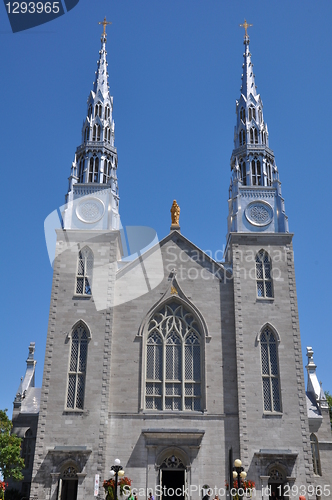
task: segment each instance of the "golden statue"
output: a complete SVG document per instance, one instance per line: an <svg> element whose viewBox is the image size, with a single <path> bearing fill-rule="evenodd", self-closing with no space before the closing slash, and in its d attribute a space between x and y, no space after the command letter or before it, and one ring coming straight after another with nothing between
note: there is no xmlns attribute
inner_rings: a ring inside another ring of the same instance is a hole
<svg viewBox="0 0 332 500"><path fill-rule="evenodd" d="M177 200L174 200L170 211L171 213L172 226L179 226L180 208L176 201Z"/></svg>

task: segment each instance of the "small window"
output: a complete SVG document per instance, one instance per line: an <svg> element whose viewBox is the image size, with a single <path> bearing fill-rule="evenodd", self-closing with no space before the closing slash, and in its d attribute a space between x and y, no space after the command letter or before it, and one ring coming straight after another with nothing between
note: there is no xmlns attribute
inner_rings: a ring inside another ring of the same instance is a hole
<svg viewBox="0 0 332 500"><path fill-rule="evenodd" d="M254 129L255 143L256 144L258 144L258 132L256 128Z"/></svg>
<svg viewBox="0 0 332 500"><path fill-rule="evenodd" d="M75 294L81 295L92 296L91 287L93 264L93 255L91 250L87 247L79 252L77 264L76 283Z"/></svg>
<svg viewBox="0 0 332 500"><path fill-rule="evenodd" d="M242 159L240 159L239 168L240 166L240 177L243 185L247 185L246 178L246 164L244 160Z"/></svg>
<svg viewBox="0 0 332 500"><path fill-rule="evenodd" d="M107 120L110 116L110 109L108 105L106 105L105 110L105 120Z"/></svg>
<svg viewBox="0 0 332 500"><path fill-rule="evenodd" d="M261 178L262 180L261 171L261 162L255 157L251 162L251 169L252 181L252 185L261 185Z"/></svg>
<svg viewBox="0 0 332 500"><path fill-rule="evenodd" d="M99 101L95 106L95 117L99 116L101 119L102 113L102 105Z"/></svg>
<svg viewBox="0 0 332 500"><path fill-rule="evenodd" d="M269 412L281 412L280 383L279 378L278 355L277 339L271 329L267 325L262 333L260 338L261 352L261 365L262 373L263 393L264 411Z"/></svg>
<svg viewBox="0 0 332 500"><path fill-rule="evenodd" d="M244 145L246 143L245 136L245 130L241 129L243 130L240 130L239 138L240 142L240 146Z"/></svg>
<svg viewBox="0 0 332 500"><path fill-rule="evenodd" d="M258 113L259 121L261 124L263 120L262 117L262 112L261 108L258 108Z"/></svg>
<svg viewBox="0 0 332 500"><path fill-rule="evenodd" d="M256 120L256 111L254 107L249 107L249 121L253 120L252 119Z"/></svg>
<svg viewBox="0 0 332 500"><path fill-rule="evenodd" d="M91 183L94 182L98 182L99 178L99 158L97 157L91 157L89 163L89 181L87 181Z"/></svg>
<svg viewBox="0 0 332 500"><path fill-rule="evenodd" d="M25 434L23 441L22 448L22 457L24 460L24 469L28 469L32 467L34 446L34 441L33 434L31 429L28 429Z"/></svg>
<svg viewBox="0 0 332 500"><path fill-rule="evenodd" d="M69 409L83 409L84 405L85 383L86 369L88 341L87 329L80 324L74 328L71 338L71 345L69 365L68 376L67 403L66 406Z"/></svg>
<svg viewBox="0 0 332 500"><path fill-rule="evenodd" d="M266 165L267 181L267 186L271 186L272 184L272 167L270 161L267 161Z"/></svg>
<svg viewBox="0 0 332 500"><path fill-rule="evenodd" d="M256 277L257 293L257 297L262 298L273 298L273 291L271 269L271 264L270 259L268 253L262 250L256 255Z"/></svg>
<svg viewBox="0 0 332 500"><path fill-rule="evenodd" d="M91 120L92 114L92 104L90 104L88 110L88 116Z"/></svg>
<svg viewBox="0 0 332 500"><path fill-rule="evenodd" d="M320 476L322 475L321 468L319 452L319 448L318 441L317 437L312 433L310 436L310 440L312 455L314 474Z"/></svg>
<svg viewBox="0 0 332 500"><path fill-rule="evenodd" d="M84 170L85 162L83 158L82 158L79 163L78 181L79 183L83 183Z"/></svg>
<svg viewBox="0 0 332 500"><path fill-rule="evenodd" d="M85 129L84 136L84 140L85 142L89 141L90 132L90 128L87 126Z"/></svg>
<svg viewBox="0 0 332 500"><path fill-rule="evenodd" d="M240 118L243 124L244 123L245 125L245 109L242 107L240 111Z"/></svg>

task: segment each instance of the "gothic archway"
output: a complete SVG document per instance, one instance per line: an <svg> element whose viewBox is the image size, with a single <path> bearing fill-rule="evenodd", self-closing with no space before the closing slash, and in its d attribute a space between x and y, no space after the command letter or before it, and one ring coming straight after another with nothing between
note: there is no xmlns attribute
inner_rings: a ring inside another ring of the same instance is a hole
<svg viewBox="0 0 332 500"><path fill-rule="evenodd" d="M188 463L186 455L181 449L167 449L159 457L159 482L161 490L160 500L185 500L185 490L187 486L187 463Z"/></svg>
<svg viewBox="0 0 332 500"><path fill-rule="evenodd" d="M268 484L270 491L270 500L284 500L284 486L286 482L286 473L283 468L279 463L278 465L274 465L270 466L268 474L269 478Z"/></svg>

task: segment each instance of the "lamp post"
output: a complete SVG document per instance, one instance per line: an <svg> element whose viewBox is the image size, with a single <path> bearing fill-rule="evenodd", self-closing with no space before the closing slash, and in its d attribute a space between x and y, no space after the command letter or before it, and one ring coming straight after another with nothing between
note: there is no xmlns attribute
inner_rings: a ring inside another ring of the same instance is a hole
<svg viewBox="0 0 332 500"><path fill-rule="evenodd" d="M114 500L117 500L117 491L118 481L118 477L123 477L125 473L121 465L121 463L119 459L115 459L114 463L115 464L111 466L110 474L111 478L115 478L114 493Z"/></svg>
<svg viewBox="0 0 332 500"><path fill-rule="evenodd" d="M234 462L233 473L233 479L237 479L238 485L238 492L241 487L241 478L244 480L246 478L247 474L242 466L242 463L240 459L236 459ZM238 494L239 500L242 500L242 495L241 497L239 493Z"/></svg>

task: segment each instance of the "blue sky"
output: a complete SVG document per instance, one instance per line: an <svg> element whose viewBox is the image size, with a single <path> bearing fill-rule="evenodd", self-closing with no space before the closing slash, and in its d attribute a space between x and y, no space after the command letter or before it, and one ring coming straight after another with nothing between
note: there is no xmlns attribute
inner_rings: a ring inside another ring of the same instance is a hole
<svg viewBox="0 0 332 500"><path fill-rule="evenodd" d="M181 232L200 247L214 253L225 245L228 188L235 116L235 101L240 95L243 31L238 25L245 19L254 25L250 30L250 45L258 89L264 102L264 117L269 127L270 147L274 150L291 230L294 234L295 264L303 352L307 345L313 346L319 376L325 390L332 390L330 365L332 342L329 313L332 305L330 253L332 246L331 230L330 155L332 106L330 97L332 77L330 29L332 3L328 0L315 3L307 0L278 1L168 0L81 0L74 9L55 21L21 33L12 34L4 5L0 6L0 39L1 145L3 226L1 306L2 338L0 408L11 408L25 366L30 341L36 341L37 385L41 385L52 277L44 237L43 223L48 214L64 203L71 163L81 139L81 126L86 113L86 101L93 82L100 45L101 28L98 24L105 16L114 23L108 29L108 56L111 93L114 97L115 142L119 157L120 212L123 225L145 225L155 229L160 239L169 232L170 208L174 197L181 206Z"/></svg>

